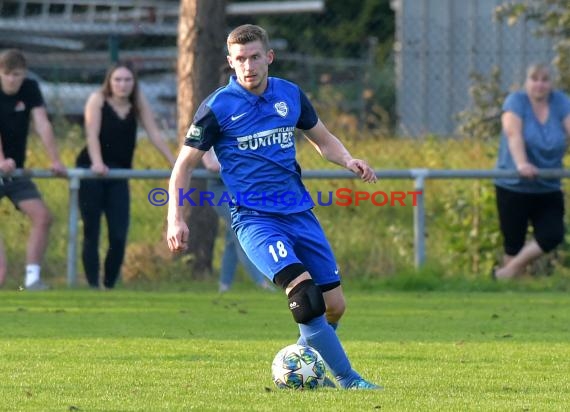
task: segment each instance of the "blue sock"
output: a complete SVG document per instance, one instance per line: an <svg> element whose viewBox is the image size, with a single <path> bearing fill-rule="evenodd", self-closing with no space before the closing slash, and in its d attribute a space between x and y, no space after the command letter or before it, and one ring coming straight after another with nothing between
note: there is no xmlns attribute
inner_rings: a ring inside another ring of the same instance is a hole
<svg viewBox="0 0 570 412"><path fill-rule="evenodd" d="M346 387L356 379L360 379L360 375L352 369L350 362L333 328L327 323L324 314L312 320L305 324L299 324L301 338L310 346L315 348L322 356L334 376L342 387Z"/></svg>
<svg viewBox="0 0 570 412"><path fill-rule="evenodd" d="M305 339L301 334L298 339L297 344L300 345L307 346L307 343ZM336 330L338 327L338 323L336 322L332 323L330 322L328 323L336 332ZM308 346L310 346L309 344Z"/></svg>

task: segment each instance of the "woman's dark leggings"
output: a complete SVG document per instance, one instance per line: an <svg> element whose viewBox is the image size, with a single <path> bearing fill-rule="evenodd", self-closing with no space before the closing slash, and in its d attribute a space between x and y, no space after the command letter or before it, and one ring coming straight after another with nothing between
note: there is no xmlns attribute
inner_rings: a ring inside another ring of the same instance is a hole
<svg viewBox="0 0 570 412"><path fill-rule="evenodd" d="M496 186L496 198L501 230L504 238L504 250L507 255L515 257L525 244L529 220L532 224L534 237L543 252L549 253L564 240L564 197L561 191L542 193L522 193L509 190Z"/></svg>
<svg viewBox="0 0 570 412"><path fill-rule="evenodd" d="M104 212L107 222L109 247L105 258L103 284L106 288L113 288L119 276L125 253L129 223L130 194L127 180L119 179L82 179L79 191L79 204L83 223L84 235L82 251L82 259L87 280L90 286L99 288L99 274L100 270L99 253L99 243L101 227L101 216Z"/></svg>

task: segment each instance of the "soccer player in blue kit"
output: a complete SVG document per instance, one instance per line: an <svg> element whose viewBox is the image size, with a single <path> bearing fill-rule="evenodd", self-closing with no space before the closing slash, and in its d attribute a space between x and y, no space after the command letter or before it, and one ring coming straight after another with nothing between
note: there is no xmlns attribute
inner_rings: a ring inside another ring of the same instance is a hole
<svg viewBox="0 0 570 412"><path fill-rule="evenodd" d="M383 389L361 377L352 367L335 331L338 322L345 309L345 302L336 261L320 224L312 212L313 202L300 201L306 198L307 191L302 182L300 168L296 160L294 128L301 129L316 148L327 160L351 170L365 182L376 183L375 172L365 161L353 158L341 142L322 123L308 99L298 86L285 80L268 76L268 68L274 59L266 31L261 27L247 24L237 27L227 37L228 63L235 72L226 86L214 91L198 108L170 177L167 243L172 251L186 250L189 230L183 216L184 197L191 172L212 145L221 165L221 176L232 196L232 225L244 250L257 267L274 283L284 289L293 317L300 329L299 342L318 349L342 389ZM225 199L214 199L216 203Z"/></svg>

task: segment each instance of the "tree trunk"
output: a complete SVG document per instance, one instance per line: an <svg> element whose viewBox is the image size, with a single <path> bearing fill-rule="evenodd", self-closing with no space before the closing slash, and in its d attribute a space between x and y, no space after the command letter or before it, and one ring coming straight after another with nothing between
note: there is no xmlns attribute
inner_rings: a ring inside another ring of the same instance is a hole
<svg viewBox="0 0 570 412"><path fill-rule="evenodd" d="M219 86L219 69L224 61L224 51L226 27L226 0L181 0L178 33L178 102L178 135L182 146L185 134L200 103ZM186 217L190 230L188 254L192 255L189 261L193 279L201 279L211 275L214 242L217 234L218 218L212 207L207 205L188 207ZM196 189L193 198L194 202L199 205L199 192L207 190L205 180L192 178L189 186Z"/></svg>

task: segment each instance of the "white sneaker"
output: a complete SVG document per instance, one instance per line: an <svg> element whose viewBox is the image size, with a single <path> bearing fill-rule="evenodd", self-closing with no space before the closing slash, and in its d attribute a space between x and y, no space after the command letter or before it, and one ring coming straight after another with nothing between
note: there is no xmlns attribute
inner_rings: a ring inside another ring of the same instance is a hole
<svg viewBox="0 0 570 412"><path fill-rule="evenodd" d="M28 286L25 287L24 290L33 291L42 291L50 289L50 286L46 284L41 280L37 280L37 281Z"/></svg>
<svg viewBox="0 0 570 412"><path fill-rule="evenodd" d="M219 290L218 288L219 293L225 293L229 291L230 289L230 285L222 283L219 284Z"/></svg>

